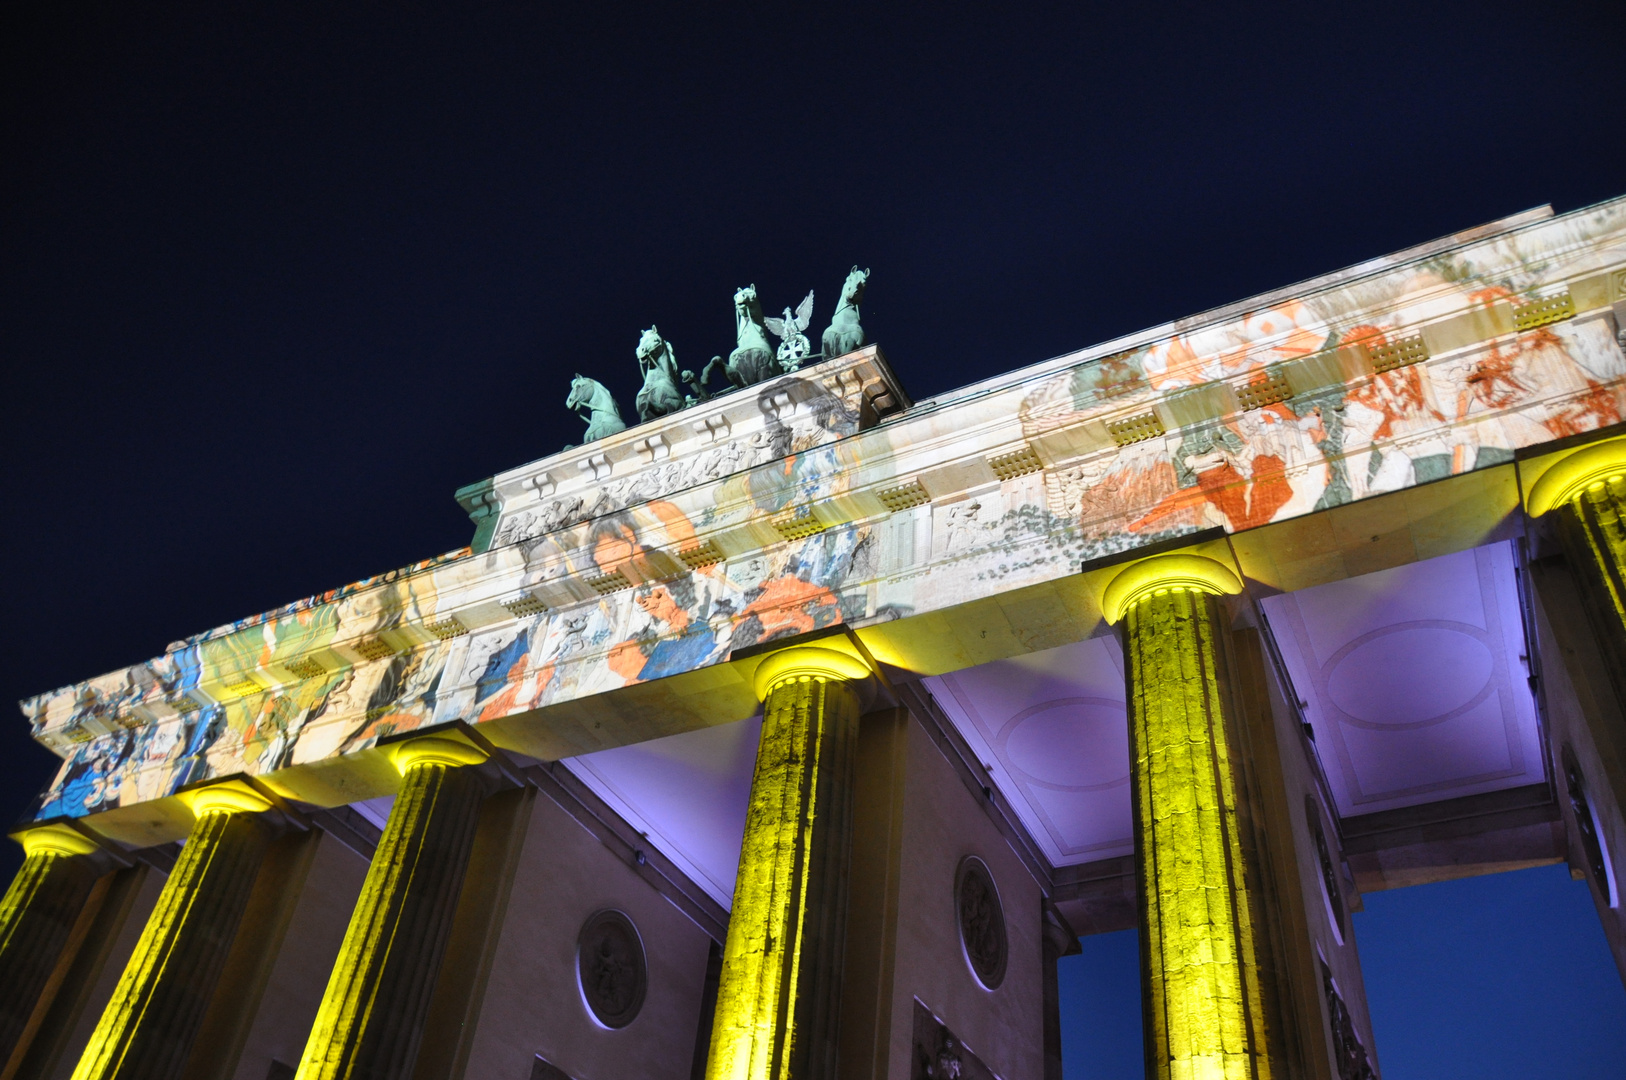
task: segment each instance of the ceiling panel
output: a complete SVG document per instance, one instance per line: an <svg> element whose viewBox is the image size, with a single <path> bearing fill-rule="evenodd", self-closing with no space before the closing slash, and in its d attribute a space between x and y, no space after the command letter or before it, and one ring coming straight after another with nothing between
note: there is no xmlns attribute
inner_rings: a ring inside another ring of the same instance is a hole
<svg viewBox="0 0 1626 1080"><path fill-rule="evenodd" d="M1341 814L1348 816L1541 782L1545 774L1528 672L1512 544L1499 543L1265 599L1262 604L1310 724Z"/></svg>
<svg viewBox="0 0 1626 1080"><path fill-rule="evenodd" d="M725 908L730 908L762 720L757 717L564 760L566 766Z"/></svg>
<svg viewBox="0 0 1626 1080"><path fill-rule="evenodd" d="M923 681L982 761L1053 865L1071 865L1133 852L1126 710L1121 650L1115 637L1105 636L1018 658L992 662Z"/></svg>

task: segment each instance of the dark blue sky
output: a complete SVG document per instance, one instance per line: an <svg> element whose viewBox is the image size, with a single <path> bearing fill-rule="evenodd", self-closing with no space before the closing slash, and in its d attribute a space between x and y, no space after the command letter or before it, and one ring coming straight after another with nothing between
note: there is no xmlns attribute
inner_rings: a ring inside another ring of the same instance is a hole
<svg viewBox="0 0 1626 1080"><path fill-rule="evenodd" d="M818 289L821 319L851 263L874 269L863 320L916 398L1549 201L1562 211L1625 192L1626 6L1617 3L1173 6L699 6L318 4L101 5L13 0L0 11L0 357L5 375L0 543L11 570L3 596L0 698L16 699L153 655L174 638L466 543L471 530L450 496L457 487L577 440L580 425L562 406L572 371L601 375L631 404L638 331L657 322L687 364L731 347L731 291L754 281L771 309ZM0 813L19 811L52 769L17 717L0 725Z"/></svg>

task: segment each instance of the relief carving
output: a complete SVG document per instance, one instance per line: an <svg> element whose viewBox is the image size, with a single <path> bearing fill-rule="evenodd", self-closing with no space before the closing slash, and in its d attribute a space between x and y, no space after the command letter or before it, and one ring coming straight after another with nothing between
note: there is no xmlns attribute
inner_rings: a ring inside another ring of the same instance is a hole
<svg viewBox="0 0 1626 1080"><path fill-rule="evenodd" d="M642 1006L647 988L647 971L644 951L636 930L625 914L614 910L603 910L589 917L580 934L578 945L578 971L582 995L593 1015L603 1026L614 1029L623 1028L635 1019Z"/></svg>
<svg viewBox="0 0 1626 1080"><path fill-rule="evenodd" d="M910 1080L997 1080L996 1074L957 1038L935 1015L916 998L914 1005L914 1016Z"/></svg>
<svg viewBox="0 0 1626 1080"><path fill-rule="evenodd" d="M980 517L983 507L980 500L973 498L962 502L949 505L944 514L944 556L979 548L988 540L990 524Z"/></svg>
<svg viewBox="0 0 1626 1080"><path fill-rule="evenodd" d="M1368 1055L1357 1034L1353 1018L1339 993L1328 965L1323 961L1321 965L1324 992L1327 1000L1330 1025L1333 1038L1333 1047L1340 1080L1378 1080L1378 1075L1371 1065Z"/></svg>
<svg viewBox="0 0 1626 1080"><path fill-rule="evenodd" d="M1323 888L1341 941L1346 933L1346 915L1339 876L1323 826L1320 807L1313 796L1307 795L1305 800L1307 816L1317 853Z"/></svg>
<svg viewBox="0 0 1626 1080"><path fill-rule="evenodd" d="M961 863L955 886L955 897L961 939L967 960L978 980L988 989L997 989L1002 983L1008 960L1008 943L1001 903L989 870L981 860L968 855Z"/></svg>
<svg viewBox="0 0 1626 1080"><path fill-rule="evenodd" d="M675 493L790 454L793 435L780 425L777 429L757 432L746 441L732 440L720 447L714 447L685 462L673 462L648 469L633 476L599 485L590 503L581 496L567 496L549 501L539 516L529 511L518 512L497 531L496 545L523 542Z"/></svg>
<svg viewBox="0 0 1626 1080"><path fill-rule="evenodd" d="M1582 844L1582 850L1587 870L1606 903L1613 904L1616 900L1611 876L1584 779L1572 747L1566 743L1562 751L1566 790Z"/></svg>

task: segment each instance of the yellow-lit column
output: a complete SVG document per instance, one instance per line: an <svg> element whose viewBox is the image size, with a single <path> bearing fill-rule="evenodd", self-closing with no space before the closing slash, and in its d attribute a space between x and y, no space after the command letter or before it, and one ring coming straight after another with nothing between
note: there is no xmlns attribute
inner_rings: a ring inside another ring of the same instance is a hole
<svg viewBox="0 0 1626 1080"><path fill-rule="evenodd" d="M725 948L707 1069L708 1080L823 1080L834 1078L854 760L861 683L871 669L841 640L830 645L793 647L766 657L755 673L755 688L765 710Z"/></svg>
<svg viewBox="0 0 1626 1080"><path fill-rule="evenodd" d="M12 1057L52 979L74 927L100 873L87 857L100 849L98 843L66 824L47 824L15 834L25 851L25 860L0 904L0 1072Z"/></svg>
<svg viewBox="0 0 1626 1080"><path fill-rule="evenodd" d="M245 782L229 781L180 794L196 818L120 979L73 1073L74 1080L163 1080L181 1075L195 1036L231 948L273 831L262 815L272 804Z"/></svg>
<svg viewBox="0 0 1626 1080"><path fill-rule="evenodd" d="M1572 804L1576 863L1586 867L1597 890L1595 898L1619 967L1626 978L1626 924L1616 896L1626 880L1611 881L1610 866L1618 878L1626 851L1619 843L1626 806L1626 726L1619 721L1626 708L1626 521L1626 437L1591 444L1559 457L1519 463L1522 471L1546 466L1528 487L1526 507L1532 517L1545 518L1561 542L1568 575L1545 558L1531 562L1531 578L1559 648L1542 661L1568 673L1582 705L1576 718L1559 717L1552 730L1554 763L1559 766L1559 796Z"/></svg>
<svg viewBox="0 0 1626 1080"><path fill-rule="evenodd" d="M403 781L371 863L297 1073L297 1080L389 1079L410 1077L473 843L480 805L489 787L475 767L489 756L470 740L450 735L429 735L394 745L389 751Z"/></svg>
<svg viewBox="0 0 1626 1080"><path fill-rule="evenodd" d="M1626 439L1617 439L1587 446L1568 455L1546 469L1530 487L1526 506L1533 518L1556 512L1559 516L1559 533L1569 559L1587 587L1585 592L1595 615L1605 623L1597 628L1618 648L1626 631L1626 527L1621 518L1626 509Z"/></svg>
<svg viewBox="0 0 1626 1080"><path fill-rule="evenodd" d="M1260 971L1259 899L1250 886L1250 847L1239 834L1229 691L1222 634L1226 623L1215 595L1241 591L1236 575L1219 563L1192 555L1168 555L1133 564L1110 583L1103 601L1108 620L1121 623L1126 660L1141 925L1147 1076L1168 1079L1265 1080L1273 1074L1265 995Z"/></svg>

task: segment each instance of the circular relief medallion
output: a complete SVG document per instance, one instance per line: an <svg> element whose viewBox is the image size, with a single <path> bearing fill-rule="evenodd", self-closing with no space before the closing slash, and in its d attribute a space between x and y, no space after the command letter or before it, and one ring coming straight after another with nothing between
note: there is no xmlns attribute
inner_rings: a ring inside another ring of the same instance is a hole
<svg viewBox="0 0 1626 1080"><path fill-rule="evenodd" d="M639 935L628 917L617 910L602 910L588 918L578 937L578 977L583 998L594 1017L604 1026L613 1029L625 1027L636 1017L644 1001L647 985L646 959Z"/></svg>
<svg viewBox="0 0 1626 1080"><path fill-rule="evenodd" d="M974 856L967 856L960 864L955 881L955 898L961 941L968 964L981 984L988 989L997 989L1002 983L1007 966L1008 944L1001 903L990 872L984 863Z"/></svg>

